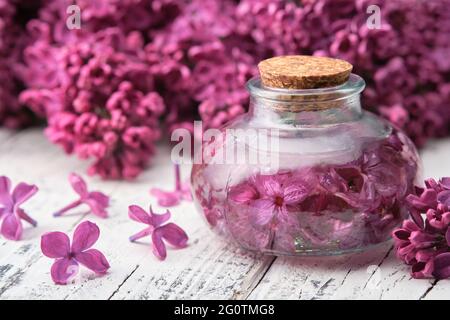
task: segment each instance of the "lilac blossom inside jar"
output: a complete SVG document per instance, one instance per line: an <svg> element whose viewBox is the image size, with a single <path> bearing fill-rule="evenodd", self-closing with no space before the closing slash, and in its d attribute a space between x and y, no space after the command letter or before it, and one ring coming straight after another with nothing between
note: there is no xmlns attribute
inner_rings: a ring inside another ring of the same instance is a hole
<svg viewBox="0 0 450 320"><path fill-rule="evenodd" d="M259 64L261 76L250 80L247 85L251 96L249 112L225 126L213 139L203 137L202 163L194 164L191 177L193 192L197 205L211 227L232 239L246 249L269 254L308 255L329 255L360 251L389 239L391 231L408 215L405 196L413 191L420 169L420 161L414 145L403 133L384 120L361 109L360 95L365 85L364 80L351 72L351 65L341 60L303 56L286 56L266 60Z"/></svg>

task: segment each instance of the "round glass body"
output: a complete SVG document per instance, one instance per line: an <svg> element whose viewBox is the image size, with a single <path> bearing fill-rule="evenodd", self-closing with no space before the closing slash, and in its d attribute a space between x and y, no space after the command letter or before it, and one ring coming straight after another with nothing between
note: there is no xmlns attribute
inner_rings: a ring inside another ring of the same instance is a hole
<svg viewBox="0 0 450 320"><path fill-rule="evenodd" d="M419 181L420 161L416 150L410 139L389 123L373 114L361 109L360 96L365 84L362 78L353 74L345 84L332 88L300 90L275 89L262 86L259 77L247 82L251 97L249 112L236 119L221 129L204 134L200 162L192 166L191 183L196 204L210 226L215 230L230 237L246 249L269 254L308 255L322 255L341 254L361 250L388 240L392 231L408 215L405 197L414 190L415 182Z"/></svg>

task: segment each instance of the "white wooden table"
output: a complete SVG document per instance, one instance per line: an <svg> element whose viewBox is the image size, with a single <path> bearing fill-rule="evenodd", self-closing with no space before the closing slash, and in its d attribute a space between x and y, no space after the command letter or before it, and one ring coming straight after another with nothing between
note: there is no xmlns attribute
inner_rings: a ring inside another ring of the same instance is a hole
<svg viewBox="0 0 450 320"><path fill-rule="evenodd" d="M169 249L167 259L162 263L154 257L148 244L133 244L128 242L128 236L140 230L143 226L130 220L127 215L127 205L137 204L147 208L150 202L156 203L147 190L153 186L172 188L173 176L168 147L161 146L152 166L134 182L102 181L97 178L87 178L91 189L99 189L111 196L110 218L104 220L88 214L82 207L63 217L53 218L52 212L73 200L75 196L66 178L71 171L84 174L87 164L73 157L68 157L57 147L48 142L43 135L40 128L14 133L0 129L0 174L7 174L16 184L19 180L37 184L41 190L23 206L39 223L37 228L25 227L23 241L15 242L0 238L0 299L280 299L450 299L450 281L419 280L411 279L408 266L397 260L390 244L369 253L354 256L322 259L312 258L261 257L243 252L232 244L227 244L206 227L191 203L185 203L172 209L173 220L186 230L190 238L190 246L182 250ZM52 260L43 256L40 250L40 234L49 231L62 231L71 234L75 226L86 218L98 224L101 230L101 236L95 247L103 251L112 266L107 276L97 277L83 267L74 284L63 286L53 284L49 273ZM429 143L422 153L426 176L438 177L450 174L450 139ZM183 176L188 177L188 167L183 169Z"/></svg>

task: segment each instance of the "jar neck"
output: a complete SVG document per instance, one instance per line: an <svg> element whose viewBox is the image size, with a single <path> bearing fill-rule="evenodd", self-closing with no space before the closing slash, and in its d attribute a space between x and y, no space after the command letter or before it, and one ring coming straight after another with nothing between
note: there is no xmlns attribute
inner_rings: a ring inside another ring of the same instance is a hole
<svg viewBox="0 0 450 320"><path fill-rule="evenodd" d="M363 79L353 73L345 84L334 87L316 89L298 90L268 88L263 86L259 78L254 78L249 81L247 86L251 96L249 113L253 120L264 124L283 125L289 126L294 125L310 126L332 124L354 121L358 119L362 116L362 111L360 98L360 94L364 88L365 84Z"/></svg>
<svg viewBox="0 0 450 320"><path fill-rule="evenodd" d="M316 125L333 124L345 122L354 121L360 118L362 114L360 95L358 94L346 99L338 106L332 108L313 110L297 111L293 112L288 110L281 110L277 108L278 103L265 100L259 97L251 97L249 113L254 119L285 124L300 125ZM301 104L296 104L300 107L301 107Z"/></svg>

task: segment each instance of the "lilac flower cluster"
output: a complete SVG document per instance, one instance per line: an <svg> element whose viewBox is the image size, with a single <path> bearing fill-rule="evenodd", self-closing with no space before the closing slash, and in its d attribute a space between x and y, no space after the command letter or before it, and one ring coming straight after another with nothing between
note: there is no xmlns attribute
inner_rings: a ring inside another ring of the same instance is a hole
<svg viewBox="0 0 450 320"><path fill-rule="evenodd" d="M60 145L68 152L96 159L89 172L107 178L133 178L143 169L152 155L154 142L160 135L161 123L169 132L180 127L192 130L192 119L204 120L204 128L218 127L246 111L248 95L245 89L245 82L257 73L256 63L273 55L294 54L326 55L346 59L355 66L355 71L367 81L368 86L364 93L365 107L381 114L406 131L417 145L423 145L428 138L449 134L450 120L450 46L448 40L450 26L447 6L450 0L416 1L412 5L410 1L324 0L287 1L283 0L170 0L76 1L81 10L81 30L69 30L66 25L68 0L41 0L39 9L25 19L28 32L20 34L27 46L12 63L1 55L2 43L10 43L11 36L2 31L2 25L10 25L21 0L0 0L0 71L13 65L14 77L20 78L25 89L17 100L18 89L10 72L0 72L4 79L0 93L0 121L10 126L23 123L14 112L26 105L35 113L46 118L48 123L47 133L51 141ZM366 8L374 3L381 8L381 28L368 29Z"/></svg>
<svg viewBox="0 0 450 320"><path fill-rule="evenodd" d="M105 178L135 178L146 165L154 150L154 141L160 137L159 117L165 110L164 101L154 89L154 76L148 72L143 56L143 41L139 34L131 33L126 37L118 28L110 28L82 37L82 41L70 41L63 46L50 46L41 40L28 47L24 54L24 60L29 67L23 70L27 84L31 88L22 92L20 99L37 113L48 118L47 135L51 141L62 146L67 153L74 153L83 158L96 158L89 170L89 174L98 174ZM46 30L43 25L35 25L43 34Z"/></svg>
<svg viewBox="0 0 450 320"><path fill-rule="evenodd" d="M18 98L22 85L14 69L20 58L20 54L26 42L26 38L23 31L24 27L24 22L28 18L27 13L34 10L33 5L21 0L0 0L0 125L10 128L18 128L30 124L32 120L31 113L20 103Z"/></svg>
<svg viewBox="0 0 450 320"><path fill-rule="evenodd" d="M339 1L327 0L307 0L296 6L292 1L273 1L245 0L238 5L238 11L241 15L239 31L247 33L263 56L298 53L337 57L348 61L354 65L354 72L360 75L366 80L368 85L363 94L364 98L363 105L368 109L379 113L398 126L404 129L418 146L422 146L429 137L443 136L449 133L450 111L450 44L448 40L450 33L450 16L447 9L450 1L446 0L412 2L407 0L393 1L343 0ZM379 5L381 17L379 28L369 29L367 22L370 14L365 11L371 5Z"/></svg>
<svg viewBox="0 0 450 320"><path fill-rule="evenodd" d="M429 179L425 181L425 188L418 188L417 195L412 194L407 197L410 209L412 220L408 220L404 221L402 227L394 230L393 235L397 252L397 256L408 264L412 266L411 273L414 278L426 278L433 277L441 279L450 277L450 177L446 177L437 182L433 179ZM421 217L424 212L425 220Z"/></svg>

